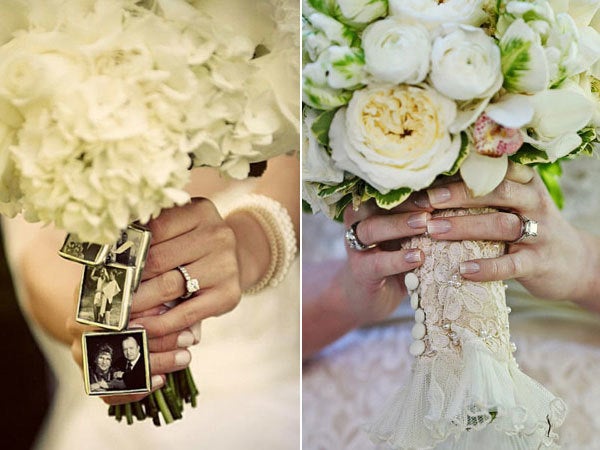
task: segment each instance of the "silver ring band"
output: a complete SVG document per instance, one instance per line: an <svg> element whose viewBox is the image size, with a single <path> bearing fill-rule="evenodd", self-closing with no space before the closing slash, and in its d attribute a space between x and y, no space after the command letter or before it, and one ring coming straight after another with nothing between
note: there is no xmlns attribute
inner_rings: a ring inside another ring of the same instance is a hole
<svg viewBox="0 0 600 450"><path fill-rule="evenodd" d="M538 225L537 221L528 218L516 212L511 212L519 218L521 222L521 226L520 235L516 240L508 242L510 244L515 244L520 242L527 238L533 238L538 236Z"/></svg>
<svg viewBox="0 0 600 450"><path fill-rule="evenodd" d="M345 233L345 238L350 248L357 251L366 251L376 247L378 244L372 244L368 245L361 242L357 235L357 227L360 222L361 221L357 221L348 228Z"/></svg>
<svg viewBox="0 0 600 450"><path fill-rule="evenodd" d="M185 280L186 293L179 298L184 300L189 298L195 293L200 290L199 281L195 278L191 278L191 277L185 267L181 266L176 266L177 270L181 273Z"/></svg>

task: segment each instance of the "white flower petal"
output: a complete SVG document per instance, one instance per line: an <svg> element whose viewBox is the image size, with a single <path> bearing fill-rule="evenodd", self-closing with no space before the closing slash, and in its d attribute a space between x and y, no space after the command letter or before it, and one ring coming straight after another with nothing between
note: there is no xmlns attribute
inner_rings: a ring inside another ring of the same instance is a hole
<svg viewBox="0 0 600 450"><path fill-rule="evenodd" d="M533 105L529 96L521 95L513 95L509 94L504 96L497 102L489 104L485 112L493 121L507 128L520 128L530 122L534 113Z"/></svg>
<svg viewBox="0 0 600 450"><path fill-rule="evenodd" d="M474 196L482 196L488 194L498 186L505 176L508 166L508 158L504 156L496 158L480 155L474 151L471 151L461 167L460 172L462 178L469 189Z"/></svg>

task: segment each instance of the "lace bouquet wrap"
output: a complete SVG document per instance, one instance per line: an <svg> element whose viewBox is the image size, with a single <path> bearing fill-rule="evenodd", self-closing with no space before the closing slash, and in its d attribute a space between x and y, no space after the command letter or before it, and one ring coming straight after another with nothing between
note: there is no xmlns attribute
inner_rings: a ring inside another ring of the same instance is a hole
<svg viewBox="0 0 600 450"><path fill-rule="evenodd" d="M505 176L509 162L535 165L557 203L562 200L556 179L562 160L581 154L591 155L599 143L599 4L540 0L524 1L450 0L445 2L412 0L306 0L303 4L303 99L304 107L303 198L313 212L322 211L333 218L340 218L344 209L369 201L387 210L405 201L411 193L430 187L439 177L460 175L473 196L485 195L495 189ZM566 405L520 371L512 355L503 282L477 283L461 279L457 265L462 261L499 256L504 250L503 244L486 242L443 242L420 236L403 245L424 250L424 265L406 277L416 321L410 353L416 356L411 378L368 429L371 437L397 449L462 448L528 449L554 446ZM447 210L433 215L482 214L487 210Z"/></svg>
<svg viewBox="0 0 600 450"><path fill-rule="evenodd" d="M297 31L298 7L293 1L191 0L7 0L0 3L0 213L10 216L22 213L27 220L50 224L69 233L66 254L88 264L89 271L116 261L122 266L110 268L128 281L128 298L139 280L144 257L136 258L134 278L128 251L121 238L147 232L130 223L146 223L166 208L187 203L191 198L185 190L192 167L214 167L229 178L242 179L250 175L252 165L298 148L299 116L297 94L299 39ZM189 395L180 394L172 416L159 404L166 422L180 416L181 400ZM91 262L76 248L113 248L112 254L99 250ZM110 316L111 300L98 307L98 316ZM82 292L102 284L82 283ZM134 403L133 412L143 419L144 413ZM178 394L181 388L168 377L168 382ZM120 408L112 412L120 421ZM127 404L128 422L133 409ZM193 381L182 384L193 387Z"/></svg>

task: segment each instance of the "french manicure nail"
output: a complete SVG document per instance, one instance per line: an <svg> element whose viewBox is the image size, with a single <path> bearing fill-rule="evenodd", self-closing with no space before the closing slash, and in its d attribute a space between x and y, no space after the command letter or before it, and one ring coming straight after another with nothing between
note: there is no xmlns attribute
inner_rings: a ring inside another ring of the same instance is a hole
<svg viewBox="0 0 600 450"><path fill-rule="evenodd" d="M423 212L421 213L413 214L407 219L407 223L410 228L414 228L415 229L419 228L423 228L427 226L427 213Z"/></svg>
<svg viewBox="0 0 600 450"><path fill-rule="evenodd" d="M161 387L164 383L163 377L159 375L154 375L151 380L151 384L153 388L157 387Z"/></svg>
<svg viewBox="0 0 600 450"><path fill-rule="evenodd" d="M181 348L186 348L194 344L195 338L193 334L189 331L186 330L179 334L177 338L177 346Z"/></svg>
<svg viewBox="0 0 600 450"><path fill-rule="evenodd" d="M418 193L413 201L413 202L417 207L422 208L429 208L431 207L428 196L427 195L423 193Z"/></svg>
<svg viewBox="0 0 600 450"><path fill-rule="evenodd" d="M459 265L459 270L460 274L471 274L479 272L480 268L479 264L475 262L461 262Z"/></svg>
<svg viewBox="0 0 600 450"><path fill-rule="evenodd" d="M191 355L188 351L184 350L179 352L175 354L175 361L176 365L181 366L186 366L190 363L191 359Z"/></svg>
<svg viewBox="0 0 600 450"><path fill-rule="evenodd" d="M443 203L449 200L451 196L450 190L446 188L434 188L427 191L428 196L431 203Z"/></svg>
<svg viewBox="0 0 600 450"><path fill-rule="evenodd" d="M437 219L439 220L432 220L427 223L427 230L429 234L440 234L448 232L451 228L451 223L446 220Z"/></svg>
<svg viewBox="0 0 600 450"><path fill-rule="evenodd" d="M421 251L418 249L411 249L406 252L404 256L405 261L409 263L416 263L421 261Z"/></svg>

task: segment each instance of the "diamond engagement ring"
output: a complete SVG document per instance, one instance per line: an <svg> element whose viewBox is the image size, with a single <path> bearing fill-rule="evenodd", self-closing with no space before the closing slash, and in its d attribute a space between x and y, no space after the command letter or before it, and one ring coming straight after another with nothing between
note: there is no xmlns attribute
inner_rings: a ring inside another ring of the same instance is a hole
<svg viewBox="0 0 600 450"><path fill-rule="evenodd" d="M187 299L191 297L195 293L200 290L199 281L195 278L191 278L187 270L182 266L177 266L177 269L182 275L185 279L186 283L186 293L179 298L182 299Z"/></svg>
<svg viewBox="0 0 600 450"><path fill-rule="evenodd" d="M360 222L361 221L357 221L348 228L345 233L345 238L350 248L354 250L361 251L366 251L373 248L377 246L377 244L372 244L368 245L361 242L357 235L357 227Z"/></svg>
<svg viewBox="0 0 600 450"><path fill-rule="evenodd" d="M538 237L538 224L537 222L526 217L518 213L512 212L519 218L521 222L521 226L520 235L517 239L507 243L514 244L518 243L522 241L526 238L533 237Z"/></svg>

